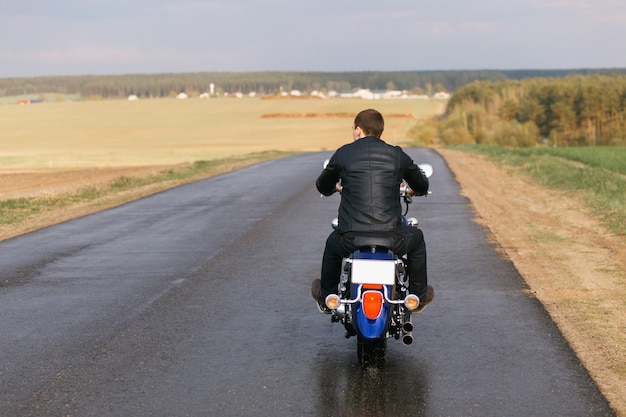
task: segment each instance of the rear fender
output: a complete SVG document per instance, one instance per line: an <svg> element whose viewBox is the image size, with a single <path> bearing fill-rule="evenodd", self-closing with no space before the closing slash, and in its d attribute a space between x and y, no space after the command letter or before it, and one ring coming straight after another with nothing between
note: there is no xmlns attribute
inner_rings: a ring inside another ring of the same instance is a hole
<svg viewBox="0 0 626 417"><path fill-rule="evenodd" d="M383 301L381 311L377 318L371 319L366 316L363 305L361 302L356 303L353 308L354 314L354 321L356 324L355 329L358 334L367 339L376 339L382 337L384 337L387 331L390 319L391 308L392 306L388 303ZM358 291L356 285L353 287L354 291Z"/></svg>
<svg viewBox="0 0 626 417"><path fill-rule="evenodd" d="M362 303L359 301L352 306L354 328L357 333L364 338L369 339L373 339L384 338L389 327L391 313L393 306L383 300L381 311L377 318L371 319L366 316ZM395 260L395 256L390 250L380 247L374 252L369 248L363 248L356 251L351 255L353 259L391 260ZM351 284L351 293L354 296L368 290L366 283L359 292L359 284ZM393 294L393 285L385 285L387 294ZM383 285L379 286L381 293Z"/></svg>

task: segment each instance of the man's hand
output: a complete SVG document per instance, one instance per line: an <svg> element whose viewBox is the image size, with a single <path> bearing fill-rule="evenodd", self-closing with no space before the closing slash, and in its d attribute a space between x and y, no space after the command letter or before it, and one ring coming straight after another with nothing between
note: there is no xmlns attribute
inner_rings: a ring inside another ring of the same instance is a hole
<svg viewBox="0 0 626 417"><path fill-rule="evenodd" d="M343 189L343 187L339 184L341 183L337 183L335 186L335 190L339 193L341 194Z"/></svg>
<svg viewBox="0 0 626 417"><path fill-rule="evenodd" d="M422 196L425 194L419 194L415 192L415 191L410 188L407 188L406 195L407 197Z"/></svg>

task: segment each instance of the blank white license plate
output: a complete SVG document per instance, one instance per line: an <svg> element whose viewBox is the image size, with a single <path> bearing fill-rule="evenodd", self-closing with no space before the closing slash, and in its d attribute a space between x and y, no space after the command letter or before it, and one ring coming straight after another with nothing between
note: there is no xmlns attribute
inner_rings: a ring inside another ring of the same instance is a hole
<svg viewBox="0 0 626 417"><path fill-rule="evenodd" d="M351 275L352 283L359 284L374 284L393 285L395 282L395 261L385 260L354 259L352 263Z"/></svg>

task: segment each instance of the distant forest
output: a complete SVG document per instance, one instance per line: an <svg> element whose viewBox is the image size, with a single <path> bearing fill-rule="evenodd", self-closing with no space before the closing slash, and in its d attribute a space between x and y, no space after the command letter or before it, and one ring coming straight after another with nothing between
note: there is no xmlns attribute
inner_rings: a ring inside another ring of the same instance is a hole
<svg viewBox="0 0 626 417"><path fill-rule="evenodd" d="M441 122L438 135L446 143L472 143L519 147L533 146L542 143L552 146L626 146L626 75L589 75L558 78L534 78L493 82L478 81L459 88L447 104L446 116Z"/></svg>
<svg viewBox="0 0 626 417"><path fill-rule="evenodd" d="M74 95L82 99L96 99L125 98L132 95L144 98L171 97L183 92L191 96L209 92L209 85L214 84L216 94L232 94L237 93L278 94L284 91L298 90L305 94L314 91L349 91L361 88L373 90L402 90L417 94L431 95L439 91L447 91L453 93L462 87L476 81L485 81L496 82L540 77L559 78L575 75L626 75L626 69L574 69L572 70L486 70L375 72L217 72L105 75L59 76L0 78L0 97L51 94Z"/></svg>

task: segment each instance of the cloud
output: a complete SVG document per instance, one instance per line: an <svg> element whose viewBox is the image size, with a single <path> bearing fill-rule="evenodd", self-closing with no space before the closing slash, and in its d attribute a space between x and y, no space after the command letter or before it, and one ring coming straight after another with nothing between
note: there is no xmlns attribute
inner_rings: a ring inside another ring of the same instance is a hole
<svg viewBox="0 0 626 417"><path fill-rule="evenodd" d="M0 3L0 37L12 41L0 43L0 76L35 73L77 73L269 70L335 71L500 68L541 68L599 66L626 66L626 56L619 54L621 39L626 38L626 6L619 0L480 0L423 2L412 0L319 0L315 2L294 2L290 0L110 0L21 0Z"/></svg>
<svg viewBox="0 0 626 417"><path fill-rule="evenodd" d="M44 63L74 62L79 63L96 63L94 64L107 63L113 61L120 63L137 62L141 61L143 57L141 52L133 48L107 48L98 47L94 48L77 48L55 49L38 50L16 55L21 59Z"/></svg>

